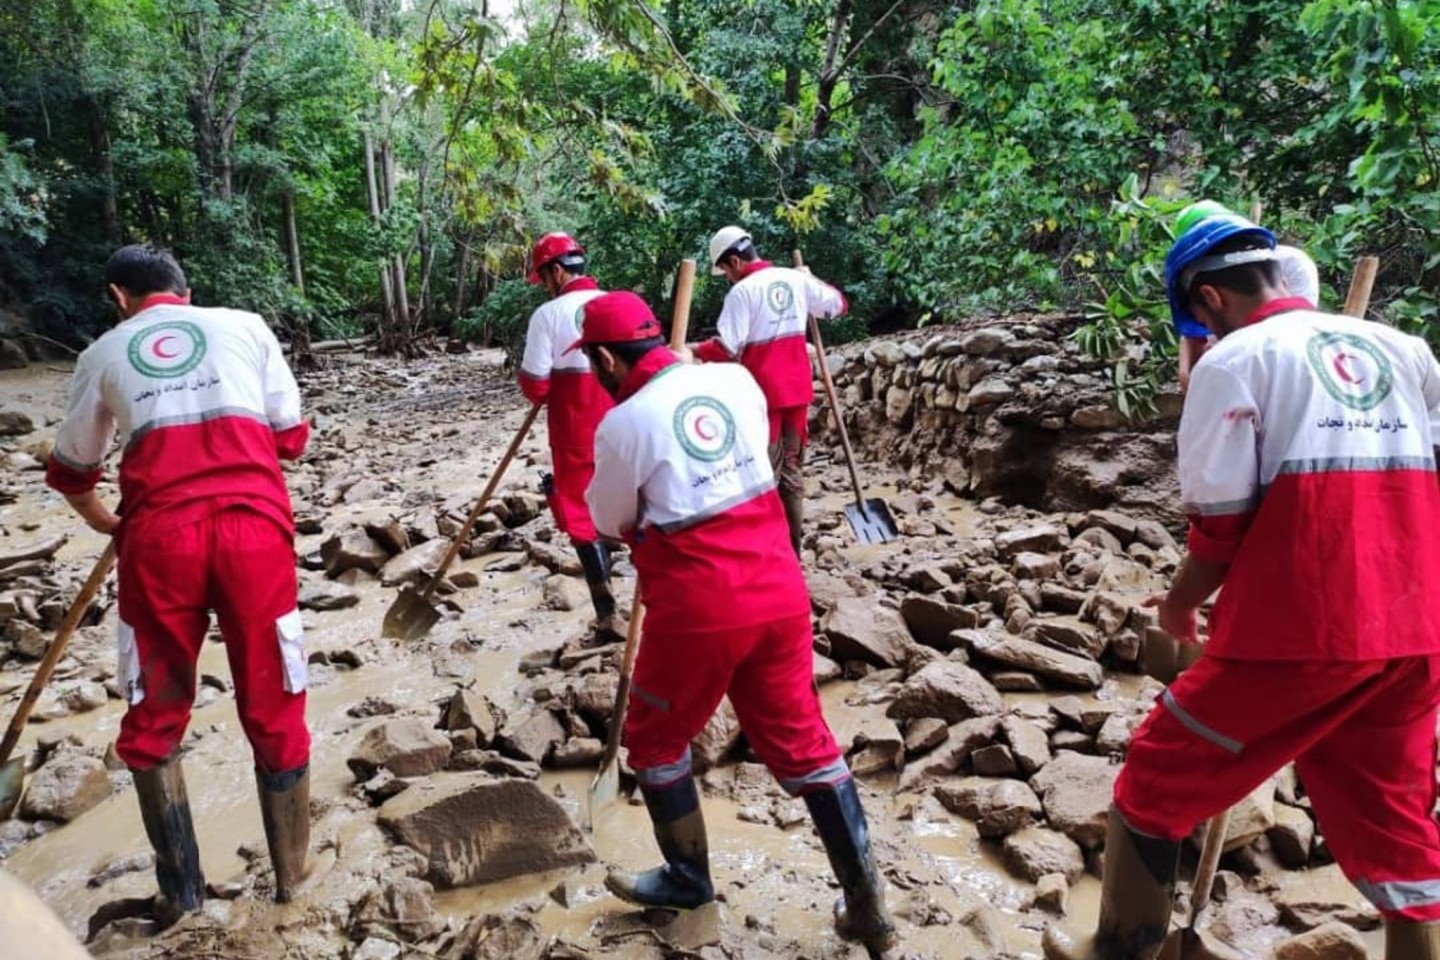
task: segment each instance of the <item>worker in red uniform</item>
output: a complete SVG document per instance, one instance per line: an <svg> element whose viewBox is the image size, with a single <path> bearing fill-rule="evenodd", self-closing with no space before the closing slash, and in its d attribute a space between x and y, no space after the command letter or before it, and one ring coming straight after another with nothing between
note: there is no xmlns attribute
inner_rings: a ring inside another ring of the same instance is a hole
<svg viewBox="0 0 1440 960"><path fill-rule="evenodd" d="M226 644L241 723L253 750L261 809L274 869L276 900L289 900L306 871L309 840L309 733L305 720L307 664L297 603L292 508L279 460L299 457L309 438L297 386L274 335L257 314L190 305L185 275L168 252L137 244L118 249L104 268L108 290L123 320L81 353L70 387L67 411L56 438L45 478L93 528L117 538L119 590L119 684L129 702L116 743L117 754L131 769L147 834L154 849L158 884L157 917L164 924L200 907L205 888L179 754L195 696L197 661L213 610ZM119 468L119 516L102 502L95 489L117 428L123 453Z"/></svg>
<svg viewBox="0 0 1440 960"><path fill-rule="evenodd" d="M594 468L593 441L597 425L614 404L607 392L599 386L582 351L565 352L578 334L582 306L602 293L594 279L586 275L585 251L573 238L563 232L543 235L532 249L529 282L543 285L551 299L532 313L528 326L525 349L518 377L520 388L531 404L547 403L548 431L554 474L545 478L545 491L558 529L569 536L581 562L597 618L596 632L623 637L626 627L617 619L615 600L610 586L611 558L608 546L599 539L584 499Z"/></svg>
<svg viewBox="0 0 1440 960"><path fill-rule="evenodd" d="M777 266L760 258L749 233L734 225L717 230L709 243L712 274L725 277L732 284L717 322L718 336L695 347L695 358L706 362L739 361L752 373L768 404L769 432L768 455L775 473L794 551L800 554L804 495L803 456L806 443L808 410L813 397L812 367L806 347L809 316L824 318L843 315L849 307L841 292L805 271Z"/></svg>
<svg viewBox="0 0 1440 960"><path fill-rule="evenodd" d="M691 909L714 899L705 828L691 766L691 745L727 693L749 742L789 794L804 797L844 893L835 917L840 934L881 949L895 939L855 783L822 713L813 678L810 602L798 559L794 554L765 448L770 434L764 396L749 373L731 364L687 366L664 345L657 320L640 297L622 291L591 300L585 307L582 344L602 384L618 401L596 433L596 469L586 497L600 534L630 542L647 611L625 727L629 756L653 822L664 865L640 874L611 873L606 886L626 901L647 906Z"/></svg>
<svg viewBox="0 0 1440 960"><path fill-rule="evenodd" d="M1440 699L1440 537L1440 498L1434 450L1440 435L1440 366L1424 341L1383 325L1317 312L1309 302L1285 292L1271 233L1234 214L1209 217L1176 240L1166 259L1166 283L1175 320L1197 319L1222 338L1195 366L1179 429L1179 475L1190 523L1187 555L1168 593L1151 599L1164 629L1181 642L1197 643L1195 609L1219 588L1204 655L1169 687L1133 739L1113 796L1098 930L1093 937L1075 938L1056 927L1047 932L1044 951L1051 960L1153 957L1170 923L1180 843L1196 825L1242 799L1293 759L1335 861L1385 920L1388 960L1440 958L1440 828L1435 820L1437 703Z"/></svg>

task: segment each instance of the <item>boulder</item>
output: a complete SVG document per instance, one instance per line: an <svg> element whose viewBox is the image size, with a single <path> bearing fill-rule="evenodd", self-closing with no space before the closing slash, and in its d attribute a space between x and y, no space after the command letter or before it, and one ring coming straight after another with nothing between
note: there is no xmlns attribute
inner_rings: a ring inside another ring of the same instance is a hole
<svg viewBox="0 0 1440 960"><path fill-rule="evenodd" d="M1178 546L1174 538L1164 526L1155 520L1139 520L1136 527L1135 540L1145 546L1157 551L1166 549L1178 551Z"/></svg>
<svg viewBox="0 0 1440 960"><path fill-rule="evenodd" d="M903 685L887 712L889 716L899 719L934 717L952 723L974 717L999 714L1004 708L1000 694L979 672L965 664L950 660L940 660L927 665L910 677Z"/></svg>
<svg viewBox="0 0 1440 960"><path fill-rule="evenodd" d="M1304 809L1277 803L1274 807L1275 824L1268 832L1271 847L1284 867L1294 870L1302 869L1308 864L1315 834L1315 826L1309 814Z"/></svg>
<svg viewBox="0 0 1440 960"><path fill-rule="evenodd" d="M971 756L972 765L976 774L983 776L1009 777L1017 772L1017 764L1008 746L1001 744L993 744L974 750Z"/></svg>
<svg viewBox="0 0 1440 960"><path fill-rule="evenodd" d="M437 914L433 901L434 888L429 882L412 877L400 876L384 880L381 888L370 893L359 905L352 920L355 932L368 937L391 936L411 942L432 938L445 928L445 921Z"/></svg>
<svg viewBox="0 0 1440 960"><path fill-rule="evenodd" d="M1050 706L1055 715L1063 722L1073 728L1091 734L1098 732L1108 720L1120 710L1119 706L1112 702L1095 702L1087 703L1075 696L1064 696L1051 701Z"/></svg>
<svg viewBox="0 0 1440 960"><path fill-rule="evenodd" d="M1046 816L1051 826L1088 850L1102 847L1107 830L1109 809L1112 801L1114 783L1120 768L1102 757L1088 756L1067 751L1059 754L1030 780L1031 785L1040 795Z"/></svg>
<svg viewBox="0 0 1440 960"><path fill-rule="evenodd" d="M1032 883L1049 874L1062 874L1067 883L1074 883L1084 873L1084 859L1082 850L1073 840L1061 833L1039 826L1031 826L1006 837L1002 846L1003 861L1008 870L1017 876Z"/></svg>
<svg viewBox="0 0 1440 960"><path fill-rule="evenodd" d="M543 604L546 609L558 611L572 611L584 608L590 602L587 587L579 579L561 574L553 574L545 580L542 590Z"/></svg>
<svg viewBox="0 0 1440 960"><path fill-rule="evenodd" d="M566 739L565 730L558 717L548 709L533 707L514 716L495 740L496 747L504 754L523 760L544 764L552 750Z"/></svg>
<svg viewBox="0 0 1440 960"><path fill-rule="evenodd" d="M1294 930L1306 931L1336 921L1363 931L1380 927L1381 919L1375 907L1345 879L1337 864L1329 864L1321 867L1300 872L1279 874L1279 888L1272 897L1284 925Z"/></svg>
<svg viewBox="0 0 1440 960"><path fill-rule="evenodd" d="M473 730L479 747L488 747L498 732L496 711L485 696L469 689L457 689L442 710L442 727L448 731L455 732Z"/></svg>
<svg viewBox="0 0 1440 960"><path fill-rule="evenodd" d="M69 822L96 806L110 794L111 786L107 770L102 760L85 754L67 751L54 756L33 775L25 792L21 809L22 816L27 819Z"/></svg>
<svg viewBox="0 0 1440 960"><path fill-rule="evenodd" d="M724 697L704 728L691 744L693 765L696 775L702 774L721 763L730 756L739 743L742 733L737 715L728 697Z"/></svg>
<svg viewBox="0 0 1440 960"><path fill-rule="evenodd" d="M16 655L29 659L40 659L49 647L49 635L34 624L13 617L5 626L5 637Z"/></svg>
<svg viewBox="0 0 1440 960"><path fill-rule="evenodd" d="M904 739L898 727L893 721L868 713L859 724L843 731L840 736L849 736L851 741L846 753L852 771L860 776L896 771L902 769L904 762ZM843 738L840 745L845 746Z"/></svg>
<svg viewBox="0 0 1440 960"><path fill-rule="evenodd" d="M531 561L549 570L553 573L576 577L583 576L583 569L574 550L564 549L554 544L536 540L526 540L525 551Z"/></svg>
<svg viewBox="0 0 1440 960"><path fill-rule="evenodd" d="M1106 646L1106 638L1092 626L1072 617L1057 617L1032 620L1024 632L1025 638L1070 652L1083 655L1093 659L1100 657Z"/></svg>
<svg viewBox="0 0 1440 960"><path fill-rule="evenodd" d="M562 744L556 745L551 756L551 765L559 769L596 766L604 754L605 745L600 739L589 737L573 737Z"/></svg>
<svg viewBox="0 0 1440 960"><path fill-rule="evenodd" d="M1045 581L1058 575L1060 571L1060 561L1052 555L1023 551L1014 556L1012 560L1012 569L1017 578L1024 580Z"/></svg>
<svg viewBox="0 0 1440 960"><path fill-rule="evenodd" d="M1086 516L1083 524L1087 527L1099 527L1108 531L1123 543L1128 543L1135 537L1139 523L1133 518L1126 514L1111 510L1092 510Z"/></svg>
<svg viewBox="0 0 1440 960"><path fill-rule="evenodd" d="M20 436L32 432L35 428L32 419L27 415L18 411L0 411L0 436Z"/></svg>
<svg viewBox="0 0 1440 960"><path fill-rule="evenodd" d="M1001 729L1021 774L1028 777L1040 770L1052 759L1047 734L1039 725L1019 717L1011 715L1001 719Z"/></svg>
<svg viewBox="0 0 1440 960"><path fill-rule="evenodd" d="M900 607L900 614L911 635L917 642L936 649L947 652L955 647L955 641L951 637L952 631L978 627L982 621L980 615L972 609L935 598L911 594L903 600Z"/></svg>
<svg viewBox="0 0 1440 960"><path fill-rule="evenodd" d="M910 759L922 755L944 743L949 735L949 727L944 721L937 718L921 718L911 722L905 731L904 746L905 758Z"/></svg>
<svg viewBox="0 0 1440 960"><path fill-rule="evenodd" d="M1341 922L1329 922L1299 935L1280 942L1274 947L1273 960L1369 960L1365 942L1353 928Z"/></svg>
<svg viewBox="0 0 1440 960"><path fill-rule="evenodd" d="M897 611L881 605L873 598L841 597L820 622L820 630L830 641L832 658L842 663L854 660L882 667L894 667L903 663L911 641L905 623Z"/></svg>
<svg viewBox="0 0 1440 960"><path fill-rule="evenodd" d="M1108 717L1096 735L1096 749L1099 754L1107 756L1123 756L1127 751L1138 718L1128 714L1116 713Z"/></svg>
<svg viewBox="0 0 1440 960"><path fill-rule="evenodd" d="M585 957L585 953L568 948L561 944L551 951L550 944L551 940L530 917L519 911L510 911L503 914L487 913L470 920L458 934L448 949L440 956L440 960L564 960L574 957Z"/></svg>
<svg viewBox="0 0 1440 960"><path fill-rule="evenodd" d="M1059 550L1064 543L1065 533L1061 528L1052 524L1043 524L1007 531L996 536L995 545L1000 554L1007 558L1012 558L1023 552L1040 553L1047 553Z"/></svg>
<svg viewBox="0 0 1440 960"><path fill-rule="evenodd" d="M382 585L389 586L396 586L407 583L417 583L433 574L451 545L447 540L440 539L425 542L402 553L388 560L379 571Z"/></svg>
<svg viewBox="0 0 1440 960"><path fill-rule="evenodd" d="M367 781L383 768L400 777L423 777L443 769L450 759L452 748L450 739L419 718L403 718L382 722L368 731L347 764L358 781Z"/></svg>
<svg viewBox="0 0 1440 960"><path fill-rule="evenodd" d="M297 604L300 608L319 612L340 610L358 605L361 597L355 590L343 584L327 581L304 581L300 587Z"/></svg>
<svg viewBox="0 0 1440 960"><path fill-rule="evenodd" d="M1063 874L1046 874L1037 880L1035 886L1035 900L1036 906L1061 916L1067 914L1069 883Z"/></svg>
<svg viewBox="0 0 1440 960"><path fill-rule="evenodd" d="M1276 825L1275 802L1276 782L1272 779L1266 781L1232 807L1224 847L1226 853L1249 845Z"/></svg>
<svg viewBox="0 0 1440 960"><path fill-rule="evenodd" d="M940 783L935 790L935 796L946 809L958 815L974 821L981 836L990 838L1006 836L1037 823L1042 813L1041 803L1032 790L1022 782L1013 779L976 776Z"/></svg>
<svg viewBox="0 0 1440 960"><path fill-rule="evenodd" d="M1040 584L1041 600L1041 609L1045 611L1064 614L1075 614L1081 612L1086 600L1085 593L1052 581L1047 581Z"/></svg>
<svg viewBox="0 0 1440 960"><path fill-rule="evenodd" d="M594 851L558 802L535 781L518 779L488 779L471 774L443 773L417 785L387 802L379 811L379 824L426 859L428 880L443 888L488 883L518 876L594 862Z"/></svg>
<svg viewBox="0 0 1440 960"><path fill-rule="evenodd" d="M999 716L987 716L964 721L950 726L945 742L931 752L907 766L901 778L900 789L907 790L927 781L932 777L956 773L974 750L993 742L998 734L999 726Z"/></svg>
<svg viewBox="0 0 1440 960"><path fill-rule="evenodd" d="M1029 672L1060 685L1089 690L1098 689L1103 680L1103 673L1098 662L1082 655L1068 652L1030 640L986 630L962 630L956 632L955 638L972 656L1008 667Z"/></svg>
<svg viewBox="0 0 1440 960"><path fill-rule="evenodd" d="M842 669L838 663L828 657L814 651L812 671L813 679L817 687L840 678L842 674Z"/></svg>
<svg viewBox="0 0 1440 960"><path fill-rule="evenodd" d="M390 558L384 547L377 543L360 527L351 526L333 534L321 544L320 552L326 575L333 579L348 570L358 569L377 574Z"/></svg>

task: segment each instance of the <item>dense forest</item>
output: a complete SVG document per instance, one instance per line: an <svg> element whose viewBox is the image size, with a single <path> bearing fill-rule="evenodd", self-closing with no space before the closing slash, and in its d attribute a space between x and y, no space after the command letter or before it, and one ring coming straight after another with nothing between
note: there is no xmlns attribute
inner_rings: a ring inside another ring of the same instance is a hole
<svg viewBox="0 0 1440 960"><path fill-rule="evenodd" d="M1265 222L1315 256L1332 299L1361 252L1383 258L1374 314L1417 331L1440 332L1440 0L587 0L6 0L0 11L0 307L55 341L82 342L111 320L98 280L106 253L121 241L152 240L172 246L187 266L198 301L256 309L293 343L370 333L385 351L408 352L430 330L487 340L514 337L537 293L523 283L523 257L535 235L564 228L583 239L602 284L636 289L662 307L676 260L702 256L707 235L725 222L744 224L773 257L801 247L816 271L843 286L856 308L847 334L988 312L1065 307L1090 319L1076 332L1088 350L1154 366L1171 349L1157 273L1175 211L1190 197L1213 196L1242 211L1262 203ZM713 315L723 284L703 277L696 324Z"/></svg>

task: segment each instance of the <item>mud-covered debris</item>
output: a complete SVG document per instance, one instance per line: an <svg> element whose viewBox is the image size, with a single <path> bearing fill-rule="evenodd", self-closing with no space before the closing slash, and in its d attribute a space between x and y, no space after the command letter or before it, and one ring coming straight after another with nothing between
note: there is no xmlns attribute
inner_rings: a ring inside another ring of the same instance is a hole
<svg viewBox="0 0 1440 960"><path fill-rule="evenodd" d="M551 758L551 765L558 769L596 766L604 752L604 744L601 740L591 737L573 737L555 748Z"/></svg>
<svg viewBox="0 0 1440 960"><path fill-rule="evenodd" d="M1061 650L1029 640L986 630L957 630L956 638L974 659L1032 673L1057 685L1089 690L1097 689L1103 681L1103 671L1098 663L1086 656Z"/></svg>
<svg viewBox="0 0 1440 960"><path fill-rule="evenodd" d="M1001 744L992 744L972 752L971 763L975 773L982 776L1001 777L1011 777L1019 771L1016 761L1008 746Z"/></svg>
<svg viewBox="0 0 1440 960"><path fill-rule="evenodd" d="M444 540L431 540L412 548L386 561L379 571L382 586L398 586L403 584L420 582L433 575L449 548L449 542Z"/></svg>
<svg viewBox="0 0 1440 960"><path fill-rule="evenodd" d="M982 621L981 615L975 609L928 596L910 595L901 602L900 613L911 635L917 642L944 652L954 649L957 644L952 638L952 631L978 627Z"/></svg>
<svg viewBox="0 0 1440 960"><path fill-rule="evenodd" d="M897 611L879 604L872 598L842 597L821 619L820 628L831 644L831 657L842 663L854 660L881 667L894 667L904 662L907 648L912 642L904 622Z"/></svg>
<svg viewBox="0 0 1440 960"><path fill-rule="evenodd" d="M1068 911L1069 882L1063 873L1053 873L1042 876L1036 881L1035 898L1036 906L1063 917Z"/></svg>
<svg viewBox="0 0 1440 960"><path fill-rule="evenodd" d="M949 735L949 727L944 720L936 718L919 718L908 723L905 730L904 749L906 759L912 759L927 753L945 742Z"/></svg>
<svg viewBox="0 0 1440 960"><path fill-rule="evenodd" d="M543 583L542 592L544 608L551 610L565 612L584 609L590 602L588 591L583 581L575 577L561 574L553 574Z"/></svg>
<svg viewBox="0 0 1440 960"><path fill-rule="evenodd" d="M995 537L995 547L1002 556L1012 558L1023 552L1046 553L1059 550L1064 544L1066 539L1065 531L1055 524L1041 524L1003 532Z"/></svg>
<svg viewBox="0 0 1440 960"><path fill-rule="evenodd" d="M21 805L21 816L30 820L71 821L102 802L110 794L111 786L108 772L102 760L84 753L65 751L56 754L31 777Z"/></svg>
<svg viewBox="0 0 1440 960"><path fill-rule="evenodd" d="M1341 922L1330 922L1277 944L1273 954L1273 960L1366 960L1369 956L1365 942L1353 928Z"/></svg>
<svg viewBox="0 0 1440 960"><path fill-rule="evenodd" d="M543 707L530 706L512 715L494 741L496 748L505 754L519 759L541 764L545 763L556 746L564 742L566 738L565 729L556 713Z"/></svg>
<svg viewBox="0 0 1440 960"><path fill-rule="evenodd" d="M12 411L0 411L0 437L21 436L32 432L35 428L32 420L26 413L10 410Z"/></svg>
<svg viewBox="0 0 1440 960"><path fill-rule="evenodd" d="M1084 859L1081 847L1068 837L1054 830L1038 826L1032 826L1006 837L1002 845L1002 855L1006 868L1018 877L1033 882L1048 874L1062 874L1069 883L1074 883L1084 873Z"/></svg>
<svg viewBox="0 0 1440 960"><path fill-rule="evenodd" d="M423 777L444 769L453 749L449 738L419 718L401 718L380 723L368 731L347 763L357 780L368 781L381 767L400 777Z"/></svg>
<svg viewBox="0 0 1440 960"><path fill-rule="evenodd" d="M556 545L532 539L525 541L525 554L534 563L549 570L553 574L562 574L573 577L583 576L583 570L578 557L574 550L566 549Z"/></svg>
<svg viewBox="0 0 1440 960"><path fill-rule="evenodd" d="M457 689L447 702L442 705L440 725L442 729L453 732L467 730L475 731L478 747L488 747L498 732L498 710L485 695L470 689Z"/></svg>
<svg viewBox="0 0 1440 960"><path fill-rule="evenodd" d="M119 877L133 873L148 871L154 864L153 854L146 853L128 856L110 856L97 865L86 882L86 886L92 889L97 888Z"/></svg>
<svg viewBox="0 0 1440 960"><path fill-rule="evenodd" d="M1030 783L1040 796L1050 825L1087 849L1097 849L1102 846L1107 830L1114 785L1120 766L1109 762L1106 758L1063 751L1031 779Z"/></svg>
<svg viewBox="0 0 1440 960"><path fill-rule="evenodd" d="M378 573L383 565L390 559L390 553L381 545L377 543L359 526L350 525L328 537L321 545L320 551L326 575L333 578L351 569L359 569L372 573Z"/></svg>
<svg viewBox="0 0 1440 960"><path fill-rule="evenodd" d="M1015 715L1008 715L1001 720L1001 729L1019 770L1023 776L1029 777L1044 767L1051 759L1051 753L1047 736L1043 728L1035 723Z"/></svg>
<svg viewBox="0 0 1440 960"><path fill-rule="evenodd" d="M1013 779L975 776L940 782L935 789L935 796L946 809L958 815L974 821L981 836L992 838L1005 836L1040 822L1042 818L1042 808L1040 800L1026 784Z"/></svg>
<svg viewBox="0 0 1440 960"><path fill-rule="evenodd" d="M1100 658L1107 647L1107 637L1090 625L1070 617L1038 618L1030 623L1025 631L1025 637L1053 647L1094 659Z"/></svg>
<svg viewBox="0 0 1440 960"><path fill-rule="evenodd" d="M300 608L320 612L337 611L358 605L361 597L355 590L338 582L324 581L302 581L299 592L297 604Z"/></svg>
<svg viewBox="0 0 1440 960"><path fill-rule="evenodd" d="M505 914L491 914L471 920L456 937L454 942L441 956L441 960L541 960L555 955L548 951L549 940L530 917L513 911Z"/></svg>
<svg viewBox="0 0 1440 960"><path fill-rule="evenodd" d="M929 664L905 681L888 711L889 716L899 719L934 717L953 723L979 716L997 715L1003 711L1004 705L999 692L977 671L966 664L951 660L942 660Z"/></svg>
<svg viewBox="0 0 1440 960"><path fill-rule="evenodd" d="M433 901L434 887L426 881L411 877L401 876L385 880L380 888L371 892L360 902L350 920L349 929L353 939L393 936L403 942L414 943L429 939L444 929L445 921L437 914Z"/></svg>

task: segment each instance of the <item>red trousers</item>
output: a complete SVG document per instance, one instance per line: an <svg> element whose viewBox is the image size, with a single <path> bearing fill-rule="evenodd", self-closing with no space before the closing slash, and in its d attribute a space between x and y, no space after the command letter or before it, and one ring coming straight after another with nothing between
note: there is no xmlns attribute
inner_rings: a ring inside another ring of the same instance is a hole
<svg viewBox="0 0 1440 960"><path fill-rule="evenodd" d="M1115 805L1127 822L1140 833L1178 841L1197 825L1241 799L1293 759L1327 843L1346 876L1386 916L1418 921L1440 920L1440 830L1436 821L1436 719L1440 693L1440 656L1354 662L1237 661L1205 655L1174 682L1135 735L1115 788Z"/></svg>
<svg viewBox="0 0 1440 960"><path fill-rule="evenodd" d="M643 787L661 788L691 774L690 746L728 693L748 742L789 794L797 796L813 786L840 782L850 774L824 717L813 678L812 633L808 614L741 629L659 632L644 629L636 663L625 731L630 763Z"/></svg>
<svg viewBox="0 0 1440 960"><path fill-rule="evenodd" d="M803 471L803 456L808 437L808 407L788 407L769 412L770 435L768 454L782 496L788 493L803 495L804 482Z"/></svg>
<svg viewBox="0 0 1440 960"><path fill-rule="evenodd" d="M591 543L599 538L590 515L585 494L595 470L593 447L552 446L552 455L554 475L554 487L547 497L557 528L569 536L574 543Z"/></svg>
<svg viewBox="0 0 1440 960"><path fill-rule="evenodd" d="M123 529L119 552L120 680L130 701L116 744L118 756L132 769L149 769L175 752L189 722L196 690L196 666L209 622L209 612L214 609L226 646L241 724L253 748L256 766L268 774L293 770L308 763L310 739L304 716L306 662L298 612L294 553L291 537L270 519L244 508L223 510L180 525L153 522Z"/></svg>

